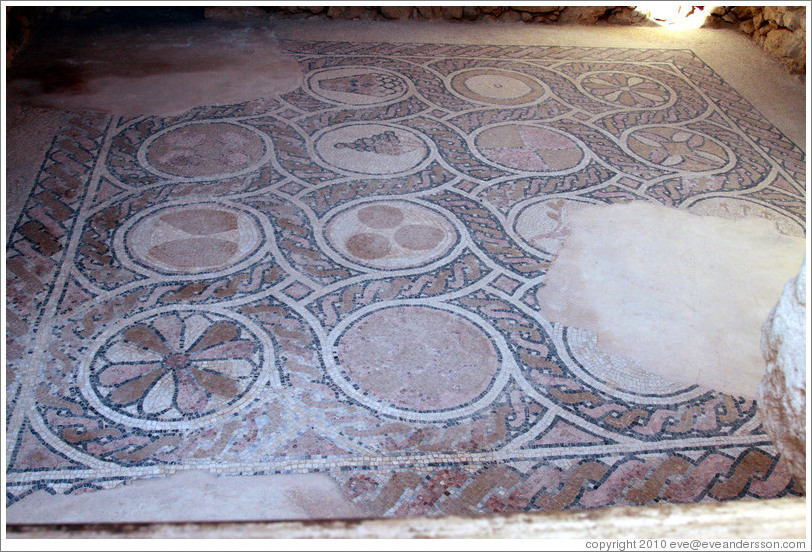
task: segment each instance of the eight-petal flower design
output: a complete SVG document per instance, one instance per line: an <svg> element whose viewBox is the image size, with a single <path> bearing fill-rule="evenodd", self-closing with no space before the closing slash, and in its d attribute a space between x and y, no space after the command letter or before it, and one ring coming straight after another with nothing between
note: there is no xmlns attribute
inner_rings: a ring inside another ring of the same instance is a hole
<svg viewBox="0 0 812 552"><path fill-rule="evenodd" d="M247 330L232 320L215 318L211 315L170 313L157 316L129 327L115 336L98 359L92 380L104 401L111 407L136 417L170 421L206 415L236 401L258 377L259 344Z"/></svg>

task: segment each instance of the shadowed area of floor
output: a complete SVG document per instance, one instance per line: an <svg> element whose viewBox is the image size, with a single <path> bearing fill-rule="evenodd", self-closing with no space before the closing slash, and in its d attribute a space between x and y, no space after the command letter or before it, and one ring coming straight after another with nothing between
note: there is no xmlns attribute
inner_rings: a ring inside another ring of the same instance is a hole
<svg viewBox="0 0 812 552"><path fill-rule="evenodd" d="M17 57L9 73L10 96L35 105L70 110L103 110L127 116L147 113L164 116L177 114L199 105L238 103L292 90L300 83L302 74L296 62L282 53L266 24L245 22L192 22L165 25L128 25L122 28L85 27L58 30L57 40L50 40L47 31Z"/></svg>

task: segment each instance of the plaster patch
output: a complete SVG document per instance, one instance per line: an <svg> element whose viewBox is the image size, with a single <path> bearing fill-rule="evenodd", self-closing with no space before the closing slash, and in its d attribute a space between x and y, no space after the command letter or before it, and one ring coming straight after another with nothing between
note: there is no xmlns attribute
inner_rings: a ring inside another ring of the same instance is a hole
<svg viewBox="0 0 812 552"><path fill-rule="evenodd" d="M771 221L754 217L732 220L694 214L643 202L621 205L584 207L570 213L568 224L571 230L537 295L542 313L547 319L596 332L599 349L629 358L655 374L686 384L699 384L736 395L754 397L765 366L760 348L761 328L787 280L797 274L805 251L805 239L781 234Z"/></svg>
<svg viewBox="0 0 812 552"><path fill-rule="evenodd" d="M193 510L195 522L299 519L352 518L364 517L365 513L355 504L344 498L336 482L327 475L321 473L241 476L237 475L222 476L201 470L189 470L162 477L133 482L110 489L66 495L52 495L40 490L7 508L7 522L12 524L29 523L33 518L38 523L147 523L183 521Z"/></svg>

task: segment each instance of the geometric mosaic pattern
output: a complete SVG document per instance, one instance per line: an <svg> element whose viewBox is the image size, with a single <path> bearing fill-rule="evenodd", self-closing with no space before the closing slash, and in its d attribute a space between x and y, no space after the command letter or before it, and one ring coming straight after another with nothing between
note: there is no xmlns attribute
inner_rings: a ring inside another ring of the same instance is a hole
<svg viewBox="0 0 812 552"><path fill-rule="evenodd" d="M677 386L596 349L596 336L540 317L536 294L566 232L566 212L579 206L643 200L704 214L768 217L786 233L804 235L805 155L689 50L311 42L288 40L281 44L302 66L306 79L296 91L235 105L197 108L177 116L123 118L87 112L69 114L55 137L7 249L7 501L11 504L37 489L74 494L187 469L217 470L221 474L326 473L336 480L348 498L380 517L592 508L616 504L684 503L781 496L800 492L763 429L753 401L695 386Z"/></svg>

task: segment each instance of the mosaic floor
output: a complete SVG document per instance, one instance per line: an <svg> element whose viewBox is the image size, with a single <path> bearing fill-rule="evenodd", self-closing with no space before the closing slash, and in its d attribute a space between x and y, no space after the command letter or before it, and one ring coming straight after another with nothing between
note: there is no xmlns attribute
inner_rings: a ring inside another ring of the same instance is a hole
<svg viewBox="0 0 812 552"><path fill-rule="evenodd" d="M236 105L198 108L179 116L123 118L91 113L69 114L53 142L7 250L7 505L41 488L53 493L79 493L195 468L230 474L326 473L335 480L349 499L377 517L593 508L617 504L684 503L800 494L761 426L752 399L674 384L597 349L596 335L540 317L536 295L566 233L566 211L579 205L648 201L704 214L767 216L789 233L803 233L805 155L689 50L377 44L284 40L282 45L305 69L304 85L292 92Z"/></svg>

